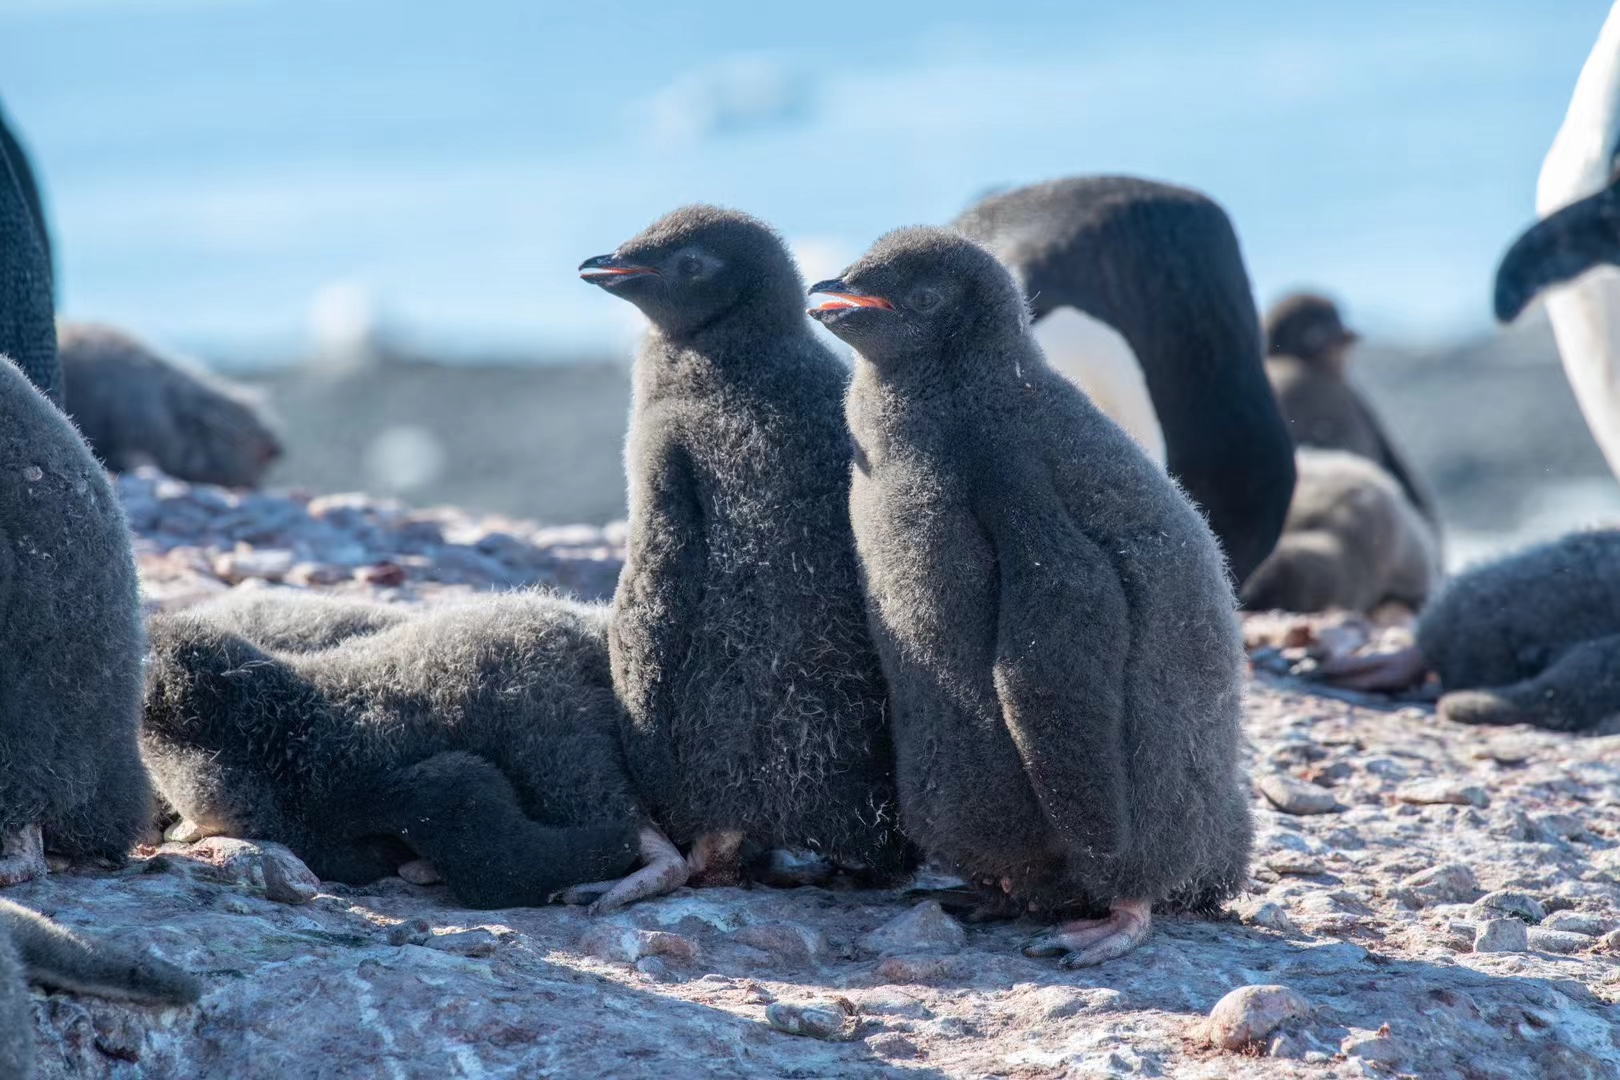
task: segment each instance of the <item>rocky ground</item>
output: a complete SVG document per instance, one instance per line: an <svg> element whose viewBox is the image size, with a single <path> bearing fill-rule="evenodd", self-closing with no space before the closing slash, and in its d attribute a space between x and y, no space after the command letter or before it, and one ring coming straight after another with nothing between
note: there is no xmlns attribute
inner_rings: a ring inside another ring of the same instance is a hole
<svg viewBox="0 0 1620 1080"><path fill-rule="evenodd" d="M1162 917L1148 946L1100 968L1070 972L1018 952L1033 923L963 926L930 902L901 893L818 888L685 890L601 920L569 907L474 913L451 906L441 890L391 879L360 890L315 882L282 848L219 838L147 851L120 872L67 871L6 892L74 927L140 941L204 976L208 989L198 1007L165 1011L35 992L42 1077L942 1076L1239 1078L1409 1076L1474 1080L1620 1078L1620 739L1440 725L1426 705L1317 695L1262 646L1247 711L1259 839L1251 889L1225 921ZM442 593L554 583L596 597L611 591L623 530L549 529L358 499L236 495L144 475L122 479L151 607L183 605L230 587L320 587L422 602ZM1277 627L1256 625L1257 645Z"/></svg>

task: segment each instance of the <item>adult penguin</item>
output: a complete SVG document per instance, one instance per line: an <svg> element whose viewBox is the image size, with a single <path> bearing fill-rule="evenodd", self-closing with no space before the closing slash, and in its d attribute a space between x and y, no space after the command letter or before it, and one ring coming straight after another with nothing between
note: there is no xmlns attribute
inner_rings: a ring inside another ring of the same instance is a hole
<svg viewBox="0 0 1620 1080"><path fill-rule="evenodd" d="M1620 4L1613 6L1579 77L1563 123L1543 163L1537 189L1537 211L1542 220L1514 242L1498 269L1495 290L1495 315L1504 322L1515 319L1540 291L1547 290L1546 305L1566 374L1587 424L1614 472L1620 476L1620 268L1620 194L1615 190L1620 168Z"/></svg>
<svg viewBox="0 0 1620 1080"><path fill-rule="evenodd" d="M1240 584L1273 549L1286 517L1295 481L1293 445L1265 374L1258 317L1236 235L1224 210L1199 192L1139 178L1101 176L1058 180L990 195L959 217L956 227L991 250L1013 272L1030 304L1037 328L1060 310L1075 309L1117 330L1137 360L1162 433L1167 470L1203 510L1225 553L1233 576ZM1070 365L1060 354L1051 363L1061 371Z"/></svg>

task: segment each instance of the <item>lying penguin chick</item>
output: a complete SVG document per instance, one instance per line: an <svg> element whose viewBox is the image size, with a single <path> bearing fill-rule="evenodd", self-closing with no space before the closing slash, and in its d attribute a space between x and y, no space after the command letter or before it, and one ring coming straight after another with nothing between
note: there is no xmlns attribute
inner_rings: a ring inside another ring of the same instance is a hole
<svg viewBox="0 0 1620 1080"><path fill-rule="evenodd" d="M946 229L916 228L888 234L840 278L813 287L829 298L812 313L859 354L847 414L858 445L850 505L875 631L891 691L903 822L915 841L971 879L997 881L1013 900L1046 911L1107 908L1107 917L1066 923L1028 944L1030 955L1065 954L1066 966L1096 964L1122 955L1148 939L1152 904L1211 911L1246 884L1252 828L1239 754L1244 657L1233 595L1220 549L1199 511L1128 435L1048 367L1030 335L1026 308L1015 282L987 251Z"/></svg>
<svg viewBox="0 0 1620 1080"><path fill-rule="evenodd" d="M33 1010L26 984L30 982L50 988L156 1005L185 1005L198 1001L202 989L200 980L172 964L128 949L109 940L82 937L17 904L0 899L0 1075L13 1080L24 1080L33 1074Z"/></svg>
<svg viewBox="0 0 1620 1080"><path fill-rule="evenodd" d="M1433 525L1439 519L1431 496L1384 430L1372 408L1347 377L1349 350L1360 338L1345 327L1334 302L1311 293L1297 293L1281 298L1265 315L1266 372L1296 446L1346 451L1373 461L1395 479L1413 506Z"/></svg>
<svg viewBox="0 0 1620 1080"><path fill-rule="evenodd" d="M65 323L59 329L59 354L67 409L98 457L113 471L126 471L150 463L178 479L236 487L255 487L283 450L248 391L166 357L122 331L100 325Z"/></svg>
<svg viewBox="0 0 1620 1080"><path fill-rule="evenodd" d="M236 589L210 602L202 609L212 625L241 636L261 649L278 652L315 652L329 648L347 640L388 629L420 614L415 610L374 600L334 596L291 589Z"/></svg>
<svg viewBox="0 0 1620 1080"><path fill-rule="evenodd" d="M642 853L650 865L606 892L600 910L683 883L681 855L645 820L617 745L619 713L607 657L605 610L542 594L512 594L430 609L374 634L352 637L318 652L268 652L214 623L207 608L154 616L142 745L158 788L173 807L203 830L284 842L320 877L358 884L394 873L408 861L428 859L462 903L481 908L545 904L559 890L620 874Z"/></svg>
<svg viewBox="0 0 1620 1080"><path fill-rule="evenodd" d="M1301 448L1296 455L1297 482L1284 531L1275 550L1243 585L1240 594L1246 608L1312 612L1337 608L1368 613L1385 601L1400 601L1417 610L1440 578L1440 567L1431 530L1391 477L1367 458L1340 451Z"/></svg>
<svg viewBox="0 0 1620 1080"><path fill-rule="evenodd" d="M150 789L137 751L142 641L136 574L124 515L105 474L69 422L11 363L0 357L0 591L6 602L0 621L0 757L0 885L43 873L42 847L73 859L123 860L152 819Z"/></svg>
<svg viewBox="0 0 1620 1080"><path fill-rule="evenodd" d="M1525 723L1560 731L1588 731L1620 715L1620 530L1606 529L1576 533L1461 573L1444 586L1420 615L1416 631L1417 648L1446 691L1438 706L1441 718L1468 723L1503 724Z"/></svg>
<svg viewBox="0 0 1620 1080"><path fill-rule="evenodd" d="M626 458L629 483L629 551L615 597L611 641L615 683L627 710L626 757L649 808L677 844L692 845L690 863L700 884L735 882L742 847L810 849L834 862L863 864L879 877L899 871L909 853L896 821L892 753L885 717L885 686L866 622L847 511L851 444L840 413L849 371L817 337L802 313L802 282L782 241L765 224L738 212L693 205L671 213L609 254L585 261L580 276L639 307L653 324L636 362Z"/></svg>

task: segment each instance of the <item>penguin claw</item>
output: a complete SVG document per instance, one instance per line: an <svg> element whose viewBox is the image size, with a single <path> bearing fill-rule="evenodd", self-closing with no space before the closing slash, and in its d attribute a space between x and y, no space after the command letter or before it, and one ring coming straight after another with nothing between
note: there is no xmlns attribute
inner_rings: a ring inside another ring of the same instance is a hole
<svg viewBox="0 0 1620 1080"><path fill-rule="evenodd" d="M687 882L689 874L687 861L659 829L649 826L642 829L639 837L640 851L644 866L622 879L574 886L560 894L564 903L579 905L588 904L588 914L594 916L608 914L639 900L669 893Z"/></svg>
<svg viewBox="0 0 1620 1080"><path fill-rule="evenodd" d="M1051 931L1035 938L1024 946L1024 954L1031 957L1062 956L1060 966L1067 969L1094 966L1123 956L1146 942L1151 937L1151 903L1147 901L1115 901L1110 905L1111 913L1106 918L1077 920L1065 923Z"/></svg>
<svg viewBox="0 0 1620 1080"><path fill-rule="evenodd" d="M42 831L36 823L24 826L14 832L0 836L0 888L47 876L49 868L44 855Z"/></svg>

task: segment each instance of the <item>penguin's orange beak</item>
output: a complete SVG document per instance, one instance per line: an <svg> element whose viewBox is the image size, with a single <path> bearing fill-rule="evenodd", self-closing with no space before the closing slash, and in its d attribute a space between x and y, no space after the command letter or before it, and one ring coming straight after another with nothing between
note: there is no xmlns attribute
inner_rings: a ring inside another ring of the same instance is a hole
<svg viewBox="0 0 1620 1080"><path fill-rule="evenodd" d="M808 291L811 296L821 295L828 298L811 310L815 311L836 311L860 308L875 308L885 310L893 310L892 303L881 297L858 294L847 291L848 287L842 280L833 279L816 283Z"/></svg>
<svg viewBox="0 0 1620 1080"><path fill-rule="evenodd" d="M581 263L578 269L581 279L593 283L605 285L628 278L660 274L656 268L627 262L612 253L590 258Z"/></svg>

